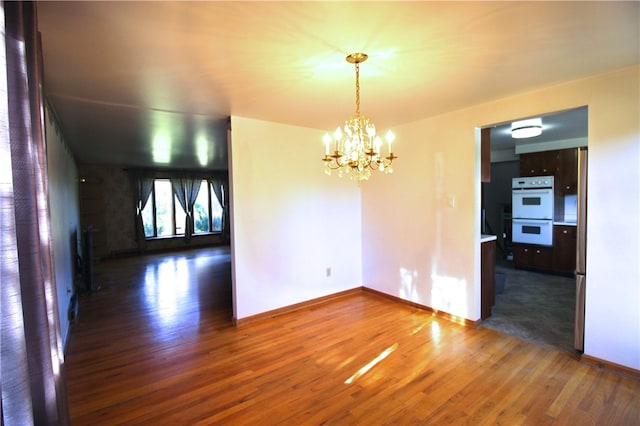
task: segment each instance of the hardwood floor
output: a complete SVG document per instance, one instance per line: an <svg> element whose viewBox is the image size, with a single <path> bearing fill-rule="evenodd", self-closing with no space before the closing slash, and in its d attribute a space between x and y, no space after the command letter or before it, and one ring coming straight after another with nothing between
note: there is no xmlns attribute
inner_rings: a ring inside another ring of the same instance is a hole
<svg viewBox="0 0 640 426"><path fill-rule="evenodd" d="M66 362L70 409L73 425L157 424L162 425L256 424L606 424L631 425L640 423L640 381L583 364L568 353L507 336L486 328L470 329L365 292L239 328L231 326L230 272L228 249L215 248L188 252L113 260L97 264L96 278L102 291L81 296L79 321L73 325Z"/></svg>

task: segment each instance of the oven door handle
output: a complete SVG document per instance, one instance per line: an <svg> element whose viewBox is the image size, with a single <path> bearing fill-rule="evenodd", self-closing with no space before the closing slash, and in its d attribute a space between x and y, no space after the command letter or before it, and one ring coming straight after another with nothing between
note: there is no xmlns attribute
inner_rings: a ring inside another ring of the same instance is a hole
<svg viewBox="0 0 640 426"><path fill-rule="evenodd" d="M551 188L528 189L523 188L513 188L512 190L514 194L520 194L535 195L539 194L543 195L548 194L553 192L553 189Z"/></svg>
<svg viewBox="0 0 640 426"><path fill-rule="evenodd" d="M543 225L547 224L552 225L554 220L550 219L541 219L519 218L512 218L512 222L520 224L525 223L529 223L539 225Z"/></svg>

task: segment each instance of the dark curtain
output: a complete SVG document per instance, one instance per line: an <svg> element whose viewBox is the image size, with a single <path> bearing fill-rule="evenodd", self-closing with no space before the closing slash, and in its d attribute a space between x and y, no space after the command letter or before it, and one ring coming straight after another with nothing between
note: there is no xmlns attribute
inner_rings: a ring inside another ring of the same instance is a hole
<svg viewBox="0 0 640 426"><path fill-rule="evenodd" d="M134 218L136 238L137 244L139 249L143 251L146 246L146 239L142 214L153 188L154 181L154 177L152 173L139 170L130 170L129 175L133 193L135 207Z"/></svg>
<svg viewBox="0 0 640 426"><path fill-rule="evenodd" d="M223 207L223 232L224 240L227 244L230 240L230 213L229 215L230 210L229 206L230 202L229 181L227 177L223 184L224 197L225 203Z"/></svg>
<svg viewBox="0 0 640 426"><path fill-rule="evenodd" d="M228 202L229 198L228 185L228 179L218 178L213 178L208 181L211 187L223 210L222 227L222 232L225 243L229 241L229 226L228 221L229 213Z"/></svg>
<svg viewBox="0 0 640 426"><path fill-rule="evenodd" d="M173 191L180 204L186 213L185 224L185 242L189 243L193 232L193 207L200 189L202 179L190 177L183 177L179 178L172 178L171 180Z"/></svg>
<svg viewBox="0 0 640 426"><path fill-rule="evenodd" d="M47 165L44 135L44 114L42 84L43 71L41 45L38 31L35 2L2 2L3 42L0 46L0 58L7 72L0 74L0 130L0 174L1 220L0 225L2 266L1 271L1 355L2 425L65 425L69 423L64 377L64 363L52 261L47 179Z"/></svg>

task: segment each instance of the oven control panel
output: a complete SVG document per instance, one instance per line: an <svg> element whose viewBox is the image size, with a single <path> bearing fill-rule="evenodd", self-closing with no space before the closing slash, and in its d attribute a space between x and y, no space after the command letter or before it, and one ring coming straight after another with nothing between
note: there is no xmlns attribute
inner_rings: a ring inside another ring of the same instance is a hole
<svg viewBox="0 0 640 426"><path fill-rule="evenodd" d="M520 177L512 179L512 189L523 189L546 188L553 188L554 182L554 176L535 176L533 177Z"/></svg>

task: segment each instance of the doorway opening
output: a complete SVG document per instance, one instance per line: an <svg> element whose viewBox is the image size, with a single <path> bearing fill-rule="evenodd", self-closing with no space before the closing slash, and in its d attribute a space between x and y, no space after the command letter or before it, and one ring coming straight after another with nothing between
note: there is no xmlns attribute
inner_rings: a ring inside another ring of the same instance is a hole
<svg viewBox="0 0 640 426"><path fill-rule="evenodd" d="M587 106L570 110L542 115L542 135L526 139L511 138L511 122L490 127L491 163L491 180L481 184L482 208L482 233L497 235L496 266L496 294L491 316L483 321L483 326L571 352L575 352L576 320L576 273L581 271L576 268L578 172L577 160L579 152L587 147ZM513 236L513 222L512 185L513 179L527 176L554 176L554 211L552 223L554 235L551 244L540 245L523 242Z"/></svg>

